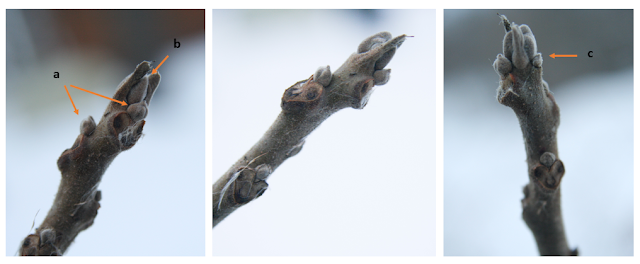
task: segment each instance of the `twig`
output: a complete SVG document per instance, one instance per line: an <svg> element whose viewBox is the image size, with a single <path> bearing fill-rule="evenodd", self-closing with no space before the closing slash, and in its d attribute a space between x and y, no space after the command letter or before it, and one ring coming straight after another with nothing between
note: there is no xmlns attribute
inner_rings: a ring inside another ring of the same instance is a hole
<svg viewBox="0 0 640 264"><path fill-rule="evenodd" d="M213 227L238 208L262 195L268 186L266 180L273 171L287 159L297 154L302 148L305 138L326 119L334 113L344 108L351 107L360 110L366 105L375 85L385 85L389 79L390 69L384 69L407 36L403 35L393 38L389 32L381 32L364 40L358 48L336 72L332 74L329 66L319 68L310 78L298 82L284 91L281 103L282 111L271 126L259 141L222 176L213 186Z"/></svg>
<svg viewBox="0 0 640 264"><path fill-rule="evenodd" d="M529 184L524 187L525 197L522 202L524 220L534 235L540 255L578 255L577 248L573 251L569 249L564 229L561 208L560 184L565 171L564 166L558 155L556 135L560 120L559 109L547 83L542 79L542 55L537 53L536 40L530 28L526 25L519 25L508 21L506 16L498 14L503 22L506 33L503 42L503 54L498 54L493 66L500 77L500 82L497 92L497 98L500 103L513 109L519 121L524 138L528 164Z"/></svg>
<svg viewBox="0 0 640 264"><path fill-rule="evenodd" d="M79 135L71 148L64 151L59 158L57 163L62 176L61 182L52 207L41 225L37 228L35 234L28 235L23 241L20 251L21 256L59 256L63 254L79 233L92 225L100 207L101 191L97 189L103 174L118 154L133 147L142 134L149 105L153 95L160 82L161 77L159 73L151 74L151 62L144 61L136 67L135 71L124 79L120 84L113 98L128 103L124 106L115 102L110 102L105 111L100 121L97 125L91 116L81 122Z"/></svg>

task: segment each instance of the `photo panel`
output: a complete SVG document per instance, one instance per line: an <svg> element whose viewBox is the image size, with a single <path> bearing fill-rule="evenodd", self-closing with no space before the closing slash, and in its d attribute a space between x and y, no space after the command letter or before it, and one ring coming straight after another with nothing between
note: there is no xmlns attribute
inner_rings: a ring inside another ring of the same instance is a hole
<svg viewBox="0 0 640 264"><path fill-rule="evenodd" d="M213 70L213 256L435 256L435 10L212 10Z"/></svg>
<svg viewBox="0 0 640 264"><path fill-rule="evenodd" d="M632 256L634 247L633 172L633 10L444 10L444 256L530 256L543 255Z"/></svg>
<svg viewBox="0 0 640 264"><path fill-rule="evenodd" d="M131 256L205 256L204 128L204 91L205 73L204 10L7 10L6 154L6 255Z"/></svg>

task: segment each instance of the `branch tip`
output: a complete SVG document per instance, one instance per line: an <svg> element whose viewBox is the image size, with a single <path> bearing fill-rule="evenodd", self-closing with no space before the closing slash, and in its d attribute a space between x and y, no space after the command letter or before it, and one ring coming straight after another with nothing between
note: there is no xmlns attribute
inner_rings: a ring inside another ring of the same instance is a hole
<svg viewBox="0 0 640 264"><path fill-rule="evenodd" d="M104 172L119 153L132 147L141 136L151 97L160 83L160 74L150 74L151 67L149 62L143 61L120 83L113 97L116 100L130 102L124 105L114 102L109 102L100 121L97 125L91 116L81 121L80 132L71 148L65 150L58 159L57 164L62 176L59 188L51 208L43 222L36 230L35 234L31 234L24 239L19 253L24 256L31 255L59 256L64 253L80 232L88 228L93 224L99 208L102 195L98 187Z"/></svg>
<svg viewBox="0 0 640 264"><path fill-rule="evenodd" d="M535 38L529 26L517 24L509 21L505 15L498 14L505 28L505 35L503 41L503 54L498 54L493 65L494 69L500 77L500 84L497 90L497 98L500 103L511 108L514 112L519 121L526 147L529 183L523 190L525 198L521 200L523 210L522 217L535 237L540 255L571 255L565 235L560 204L560 184L565 171L563 163L558 157L557 138L556 134L559 123L559 109L546 83L542 78L542 59L541 54L537 53L537 46Z"/></svg>

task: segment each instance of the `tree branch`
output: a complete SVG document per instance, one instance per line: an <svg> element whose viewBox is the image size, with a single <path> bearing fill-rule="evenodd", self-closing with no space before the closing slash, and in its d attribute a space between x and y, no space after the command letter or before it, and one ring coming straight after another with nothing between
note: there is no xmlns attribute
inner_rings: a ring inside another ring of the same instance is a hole
<svg viewBox="0 0 640 264"><path fill-rule="evenodd" d="M383 85L389 80L390 70L384 68L390 61L407 36L403 35L393 38L389 32L381 32L366 39L360 44L356 53L351 55L343 65L333 74L328 66L319 68L310 78L297 83L285 90L281 103L282 111L271 126L259 141L222 176L213 186L213 227L238 208L262 195L268 185L266 181L270 174L287 159L295 155L301 150L307 136L326 119L334 113L344 108L351 107L360 110L366 105L375 85Z"/></svg>
<svg viewBox="0 0 640 264"><path fill-rule="evenodd" d="M524 189L525 198L521 201L523 209L523 218L535 237L540 255L577 255L577 249L573 251L569 249L564 229L561 208L560 184L565 171L563 163L559 158L556 135L560 120L559 108L547 84L542 78L542 55L537 52L536 40L530 28L526 25L519 25L509 22L506 16L499 15L504 25L506 33L503 42L503 54L498 54L493 66L500 77L500 82L497 92L497 98L500 103L513 109L518 119L523 134L527 156L529 183Z"/></svg>
<svg viewBox="0 0 640 264"><path fill-rule="evenodd" d="M133 147L142 134L143 128L151 99L160 82L161 77L159 73L151 74L151 62L144 61L136 67L135 71L124 79L120 84L113 99L126 102L126 106L110 101L99 123L95 124L94 119L90 116L81 123L79 135L71 148L64 151L57 161L58 167L62 175L61 182L52 207L41 225L37 228L35 234L28 235L23 241L20 251L22 256L59 256L63 254L79 233L92 225L100 207L101 191L97 189L103 174L118 154Z"/></svg>

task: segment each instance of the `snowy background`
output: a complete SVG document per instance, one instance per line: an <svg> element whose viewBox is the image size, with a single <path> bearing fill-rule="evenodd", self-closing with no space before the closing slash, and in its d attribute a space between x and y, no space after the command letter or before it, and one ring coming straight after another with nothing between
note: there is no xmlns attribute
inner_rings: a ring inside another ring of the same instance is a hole
<svg viewBox="0 0 640 264"><path fill-rule="evenodd" d="M355 51L362 40L381 31L390 31L394 36L405 34L416 36L406 40L387 67L392 69L390 81L386 85L377 87L364 110L344 109L333 115L309 136L301 152L283 163L268 179L269 189L258 199L237 210L213 229L213 254L231 256L414 256L435 255L435 10L430 10L213 10L213 181L217 179L259 139L279 114L283 91L296 82L308 78L320 66L329 65L334 71Z"/></svg>
<svg viewBox="0 0 640 264"><path fill-rule="evenodd" d="M578 247L581 255L633 255L633 15L631 10L552 10L444 10L445 64L444 97L444 256L471 255L538 255L534 238L521 217L522 187L528 183L525 151L521 131L516 117L511 109L499 104L495 98L499 79L492 66L497 54L502 52L504 29L495 13L505 14L511 21L530 26L537 40L538 50L543 56L544 79L548 82L560 109L561 121L558 133L559 155L567 168L562 183L562 201L564 222L570 248ZM562 54L578 54L577 58L549 58L551 53ZM593 51L594 58L587 57L588 51Z"/></svg>
<svg viewBox="0 0 640 264"><path fill-rule="evenodd" d="M99 187L102 192L101 206L93 226L80 233L64 255L107 256L176 256L204 255L205 218L204 153L204 11L93 11L7 10L7 91L6 252L9 256L15 255L23 238L28 235L35 216L35 228L41 223L51 206L60 181L60 174L56 162L60 154L72 145L78 135L81 121L91 114L97 122L110 101L69 87L72 84L109 97L113 95L118 84L144 60L155 60L157 65L166 55L170 56L160 69L162 79L150 105L143 136L133 148L120 154L108 168ZM80 114L76 115L63 85L67 86ZM174 37L182 43L179 49L173 49ZM53 79L53 72L60 72L61 79Z"/></svg>

